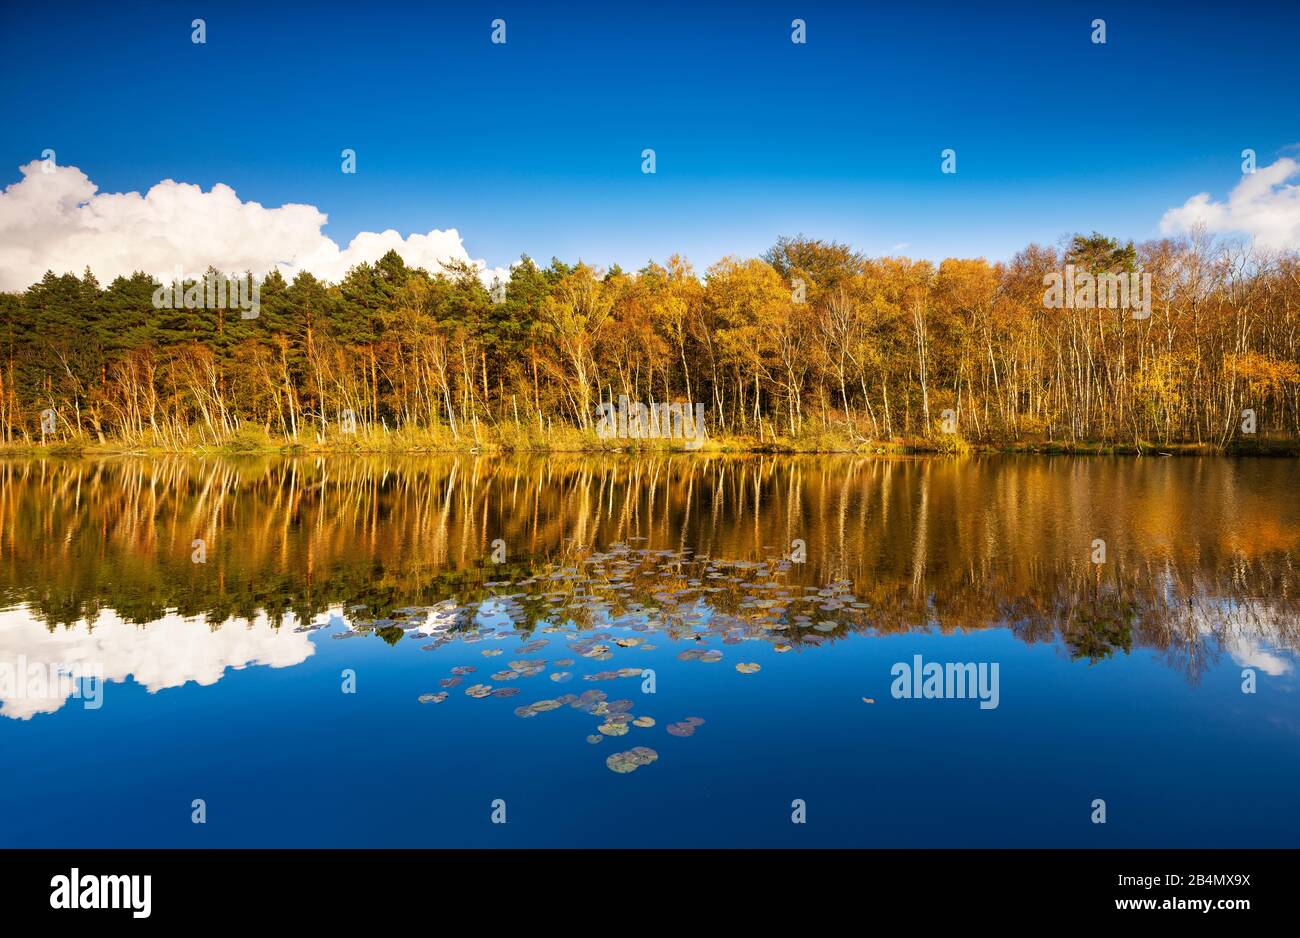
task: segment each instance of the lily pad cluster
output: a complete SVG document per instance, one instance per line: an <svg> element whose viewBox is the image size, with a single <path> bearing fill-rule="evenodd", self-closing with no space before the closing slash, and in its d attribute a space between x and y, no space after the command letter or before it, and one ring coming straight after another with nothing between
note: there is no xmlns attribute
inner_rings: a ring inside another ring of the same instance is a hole
<svg viewBox="0 0 1300 938"><path fill-rule="evenodd" d="M510 654L514 658L483 681L464 688L464 695L474 699L517 696L519 681L546 674L550 684L565 684L579 678L586 684L643 678L647 672L626 659L656 650L652 635L677 645L675 658L681 662L718 663L730 655L723 648L737 645L734 669L739 675L759 675L764 666L742 648L768 647L775 654L803 651L868 626L869 605L854 597L849 581L803 586L785 580L804 571L779 556L731 561L684 548L657 550L639 546L646 538L629 537L606 548L529 572L525 576L476 584L477 595L487 586L491 596L461 603L452 598L430 606L412 606L372 617L364 607L351 609L352 621L337 637L377 634L423 640L422 650L435 651L456 643L475 646L484 659ZM585 738L590 745L657 727L654 716L634 714L632 699L610 700L604 691L593 688L580 693L546 698L513 709L524 720L569 707L594 720ZM439 681L440 692L420 694L419 703L441 703L477 669L460 663ZM651 749L635 747L607 758L610 770L626 774L658 757ZM669 736L690 737L705 721L689 717L663 726ZM566 657L550 660L535 655L554 643ZM621 666L595 670L584 662L609 662L619 657Z"/></svg>

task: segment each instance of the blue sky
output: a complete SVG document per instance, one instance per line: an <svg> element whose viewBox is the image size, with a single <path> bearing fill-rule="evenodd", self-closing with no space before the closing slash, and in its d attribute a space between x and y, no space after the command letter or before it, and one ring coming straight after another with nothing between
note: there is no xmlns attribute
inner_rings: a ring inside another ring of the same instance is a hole
<svg viewBox="0 0 1300 938"><path fill-rule="evenodd" d="M758 255L781 233L845 240L868 253L1006 258L1032 240L1050 244L1069 232L1094 230L1138 240L1159 236L1160 215L1204 190L1221 200L1240 179L1241 150L1252 146L1263 166L1300 144L1300 4L1136 4L1112 2L995 4L637 3L316 3L300 7L193 0L190 4L9 5L1 32L0 185L18 181L18 167L54 147L60 164L77 166L105 192L144 191L161 179L232 186L243 200L310 203L330 216L324 233L344 245L360 231L458 229L471 256L502 266L523 253L635 266L680 250L702 268L725 254ZM940 150L957 150L958 174L940 174ZM657 174L642 175L640 153L649 146L657 152ZM339 172L343 147L357 150L357 174ZM206 19L207 44L190 42L190 19ZM506 19L508 43L490 43L490 22ZM807 44L789 41L794 17L807 21ZM1107 44L1092 44L1090 22L1106 19Z"/></svg>

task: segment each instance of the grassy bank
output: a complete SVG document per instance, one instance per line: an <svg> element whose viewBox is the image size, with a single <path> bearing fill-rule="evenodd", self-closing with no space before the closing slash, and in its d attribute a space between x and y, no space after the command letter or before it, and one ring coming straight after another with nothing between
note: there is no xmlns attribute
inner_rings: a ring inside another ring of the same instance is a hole
<svg viewBox="0 0 1300 938"><path fill-rule="evenodd" d="M510 425L480 429L478 435L454 434L444 428L409 430L359 430L354 434L337 433L298 442L269 435L259 430L242 430L220 441L204 441L170 446L88 437L45 442L18 442L0 445L0 456L55 456L126 455L159 456L171 454L226 456L278 454L380 454L397 455L440 454L583 453L662 454L672 452L704 454L748 453L895 455L920 454L945 455L996 454L1085 455L1245 455L1300 456L1300 439L1276 438L1233 439L1226 447L1203 443L1024 440L1000 442L971 442L954 435L865 440L832 430L811 431L797 436L729 434L709 437L694 447L679 439L602 439L593 432L565 426L547 432Z"/></svg>

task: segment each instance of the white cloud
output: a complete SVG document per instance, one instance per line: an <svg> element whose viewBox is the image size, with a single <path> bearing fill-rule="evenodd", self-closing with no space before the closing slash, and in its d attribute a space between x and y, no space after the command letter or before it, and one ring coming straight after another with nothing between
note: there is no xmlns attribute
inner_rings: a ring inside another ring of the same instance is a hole
<svg viewBox="0 0 1300 938"><path fill-rule="evenodd" d="M312 205L286 204L274 209L241 200L231 187L219 183L206 193L198 185L163 180L144 193L100 193L97 186L76 166L55 166L43 173L41 160L19 167L24 178L0 191L0 290L22 290L39 280L47 271L80 273L88 266L102 282L140 270L161 278L170 278L178 267L191 276L212 267L228 272L252 271L260 276L277 267L290 280L301 269L327 280L338 281L352 265L375 261L392 248L410 265L436 270L443 264L458 260L479 266L485 284L509 272L471 259L456 228L403 237L393 230L359 233L345 249L321 232L328 216Z"/></svg>
<svg viewBox="0 0 1300 938"><path fill-rule="evenodd" d="M102 675L103 682L124 683L129 677L152 693L194 682L204 687L217 683L227 671L260 664L280 669L302 663L316 651L307 633L294 631L295 619L289 614L278 630L262 614L254 621L231 619L215 629L200 619L170 614L144 627L128 623L110 611L102 612L94 623L84 622L51 630L20 607L0 612L0 716L23 720L62 709L73 692L70 683L33 684L25 677L34 668L45 673L82 669L82 673ZM112 691L105 689L101 701L111 701Z"/></svg>
<svg viewBox="0 0 1300 938"><path fill-rule="evenodd" d="M1259 168L1254 174L1243 175L1241 180L1231 191L1226 201L1214 201L1208 193L1201 193L1189 199L1180 207L1167 210L1160 221L1161 232L1168 234L1184 232L1202 224L1209 233L1245 233L1262 247L1275 249L1300 248L1300 186L1286 182L1300 173L1300 163L1290 158L1280 158L1271 165Z"/></svg>

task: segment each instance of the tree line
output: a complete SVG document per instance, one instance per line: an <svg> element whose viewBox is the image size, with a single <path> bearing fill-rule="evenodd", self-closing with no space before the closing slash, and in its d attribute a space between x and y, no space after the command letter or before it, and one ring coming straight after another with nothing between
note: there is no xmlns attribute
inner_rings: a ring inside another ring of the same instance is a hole
<svg viewBox="0 0 1300 938"><path fill-rule="evenodd" d="M784 236L760 258L727 257L700 273L679 255L632 272L521 258L504 284L486 284L468 264L433 272L407 266L395 252L354 268L336 285L301 272L290 283L277 271L263 279L256 319L236 308L159 308L152 300L162 284L142 272L101 285L93 274L50 273L23 292L0 294L0 439L9 444L54 439L175 448L214 444L254 430L291 443L318 444L355 425L362 432L425 432L462 444L499 440L542 444L560 430L591 434L601 401L704 403L709 435L767 441L832 438L855 444L954 436L988 445L1032 441L1184 442L1223 445L1247 433L1296 437L1300 418L1300 253L1256 250L1199 236L1127 245L1095 233L1056 248L1032 245L1005 262L867 257L842 243ZM1048 308L1043 283L1069 265L1082 272L1151 274L1152 302L1147 317L1101 304Z"/></svg>

